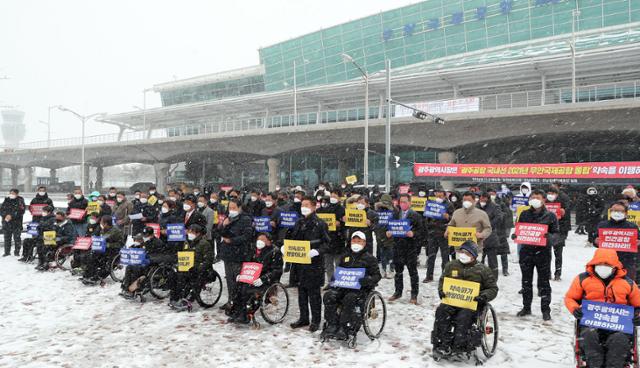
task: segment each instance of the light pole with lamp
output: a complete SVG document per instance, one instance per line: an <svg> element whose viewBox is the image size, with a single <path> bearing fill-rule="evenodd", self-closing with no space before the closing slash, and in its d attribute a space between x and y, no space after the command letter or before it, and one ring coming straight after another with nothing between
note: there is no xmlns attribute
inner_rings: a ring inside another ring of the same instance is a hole
<svg viewBox="0 0 640 368"><path fill-rule="evenodd" d="M363 182L365 187L368 191L369 177L369 170L368 166L369 148L369 75L350 55L343 53L342 57L345 63L350 62L359 70L363 77L365 82L365 120L364 143L364 159L363 167L364 165Z"/></svg>

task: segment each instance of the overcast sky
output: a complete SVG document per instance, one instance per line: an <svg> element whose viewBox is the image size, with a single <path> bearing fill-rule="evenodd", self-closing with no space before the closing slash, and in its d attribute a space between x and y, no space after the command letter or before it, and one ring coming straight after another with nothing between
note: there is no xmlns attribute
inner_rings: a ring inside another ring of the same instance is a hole
<svg viewBox="0 0 640 368"><path fill-rule="evenodd" d="M0 0L0 78L7 76L9 80L0 80L0 106L15 106L26 112L27 141L46 140L46 126L37 122L47 120L48 106L60 104L84 114L99 112L115 113L133 110L132 105L143 106L142 90L158 83L252 65L259 63L258 48L364 16L417 2L400 0L240 0L231 1L199 0L168 1L164 0L57 0ZM52 111L52 138L80 136L80 122L68 113ZM116 128L91 121L87 128L87 135L115 132ZM147 107L160 106L159 94L148 93Z"/></svg>

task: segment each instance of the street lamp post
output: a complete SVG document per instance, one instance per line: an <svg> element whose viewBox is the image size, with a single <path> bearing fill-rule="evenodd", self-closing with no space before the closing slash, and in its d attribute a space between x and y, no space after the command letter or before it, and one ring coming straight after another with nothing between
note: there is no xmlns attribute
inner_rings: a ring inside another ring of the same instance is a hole
<svg viewBox="0 0 640 368"><path fill-rule="evenodd" d="M107 114L105 113L97 113L89 115L82 115L78 113L63 106L56 106L59 110L64 112L68 112L74 115L81 120L82 124L81 149L81 189L83 193L86 193L85 180L85 164L86 166L85 157L85 126L87 121L93 118Z"/></svg>
<svg viewBox="0 0 640 368"><path fill-rule="evenodd" d="M390 169L391 147L391 79L391 61L387 59L385 63L386 68L387 100L387 113L385 125L385 192L390 194L391 180Z"/></svg>
<svg viewBox="0 0 640 368"><path fill-rule="evenodd" d="M579 10L574 9L572 12L572 39L569 45L570 45L572 57L572 103L576 103L577 98L576 87L576 28L576 24L577 18L580 14Z"/></svg>
<svg viewBox="0 0 640 368"><path fill-rule="evenodd" d="M369 75L350 55L346 54L342 54L343 59L345 62L349 62L353 64L361 73L365 83L365 120L364 143L364 160L363 167L364 165L363 182L365 187L368 191L369 179L369 170L368 166L369 150Z"/></svg>

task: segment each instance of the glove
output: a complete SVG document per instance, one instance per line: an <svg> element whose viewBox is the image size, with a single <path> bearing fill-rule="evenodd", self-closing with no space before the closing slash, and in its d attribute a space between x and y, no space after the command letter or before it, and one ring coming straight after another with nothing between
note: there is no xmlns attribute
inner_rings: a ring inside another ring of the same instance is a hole
<svg viewBox="0 0 640 368"><path fill-rule="evenodd" d="M487 302L487 300L486 296L482 295L479 295L475 297L474 300L475 301L478 303L483 304Z"/></svg>
<svg viewBox="0 0 640 368"><path fill-rule="evenodd" d="M284 246L283 246L279 248L281 249L280 250L281 254L283 254L284 256L285 252Z"/></svg>
<svg viewBox="0 0 640 368"><path fill-rule="evenodd" d="M238 282L240 278L240 275L237 275L235 280L237 281L235 282Z"/></svg>
<svg viewBox="0 0 640 368"><path fill-rule="evenodd" d="M311 249L309 253L310 258L315 258L313 257L319 256L319 252L315 249Z"/></svg>
<svg viewBox="0 0 640 368"><path fill-rule="evenodd" d="M438 291L439 297L440 299L444 299L446 296L447 295L443 292L445 291L440 290Z"/></svg>
<svg viewBox="0 0 640 368"><path fill-rule="evenodd" d="M576 308L573 313L573 316L578 320L579 320L583 317L583 313L581 308Z"/></svg>
<svg viewBox="0 0 640 368"><path fill-rule="evenodd" d="M252 285L255 287L261 287L263 284L262 280L259 278L255 280Z"/></svg>

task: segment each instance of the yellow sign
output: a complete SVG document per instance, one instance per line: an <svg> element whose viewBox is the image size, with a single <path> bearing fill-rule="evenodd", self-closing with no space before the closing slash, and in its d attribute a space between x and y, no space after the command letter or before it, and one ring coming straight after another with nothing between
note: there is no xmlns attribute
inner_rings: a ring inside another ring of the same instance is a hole
<svg viewBox="0 0 640 368"><path fill-rule="evenodd" d="M443 290L445 297L442 301L443 304L475 311L477 308L477 302L473 300L480 292L480 283L445 277L443 284Z"/></svg>
<svg viewBox="0 0 640 368"><path fill-rule="evenodd" d="M357 183L357 177L356 175L346 176L345 181L348 183L346 184L352 185L356 183Z"/></svg>
<svg viewBox="0 0 640 368"><path fill-rule="evenodd" d="M216 225L219 223L218 211L214 211L213 224Z"/></svg>
<svg viewBox="0 0 640 368"><path fill-rule="evenodd" d="M44 231L43 234L43 239L44 245L50 245L54 246L57 245L56 242L56 231Z"/></svg>
<svg viewBox="0 0 640 368"><path fill-rule="evenodd" d="M632 222L639 226L640 226L640 211L634 210L629 210L627 213L627 221ZM608 213L608 220L612 219L610 215L611 211L609 208Z"/></svg>
<svg viewBox="0 0 640 368"><path fill-rule="evenodd" d="M100 207L98 203L94 201L95 202L89 202L87 208L86 207L86 212L89 214L96 213L100 213L101 211Z"/></svg>
<svg viewBox="0 0 640 368"><path fill-rule="evenodd" d="M448 242L449 246L457 247L461 245L468 240L471 240L477 243L476 228L470 227L471 228L459 227L448 227Z"/></svg>
<svg viewBox="0 0 640 368"><path fill-rule="evenodd" d="M347 198L346 196L342 196L344 197L340 197L340 199L341 203L345 203L345 202Z"/></svg>
<svg viewBox="0 0 640 368"><path fill-rule="evenodd" d="M194 267L195 261L195 252L193 251L180 251L177 253L178 261L178 271L181 272L186 272L190 270Z"/></svg>
<svg viewBox="0 0 640 368"><path fill-rule="evenodd" d="M336 231L336 215L332 213L317 213L317 216L322 220L327 223L328 229L330 232Z"/></svg>
<svg viewBox="0 0 640 368"><path fill-rule="evenodd" d="M222 205L226 208L228 208L229 202L229 200L222 200L220 201L221 205Z"/></svg>
<svg viewBox="0 0 640 368"><path fill-rule="evenodd" d="M285 262L299 264L311 264L311 257L309 256L310 248L310 241L306 241L292 240L284 239L284 256L283 258Z"/></svg>
<svg viewBox="0 0 640 368"><path fill-rule="evenodd" d="M366 215L366 211L364 210L351 209L347 208L345 212L345 225L349 227L354 227L363 228L367 227L366 221L367 219Z"/></svg>
<svg viewBox="0 0 640 368"><path fill-rule="evenodd" d="M424 211L426 204L428 198L424 197L411 197L411 209L417 212L424 212Z"/></svg>
<svg viewBox="0 0 640 368"><path fill-rule="evenodd" d="M523 212L531 208L528 206L522 205L517 207L516 217L516 221L518 221L521 214Z"/></svg>
<svg viewBox="0 0 640 368"><path fill-rule="evenodd" d="M155 195L153 195L148 197L148 203L152 206L153 206L157 203L157 199Z"/></svg>

